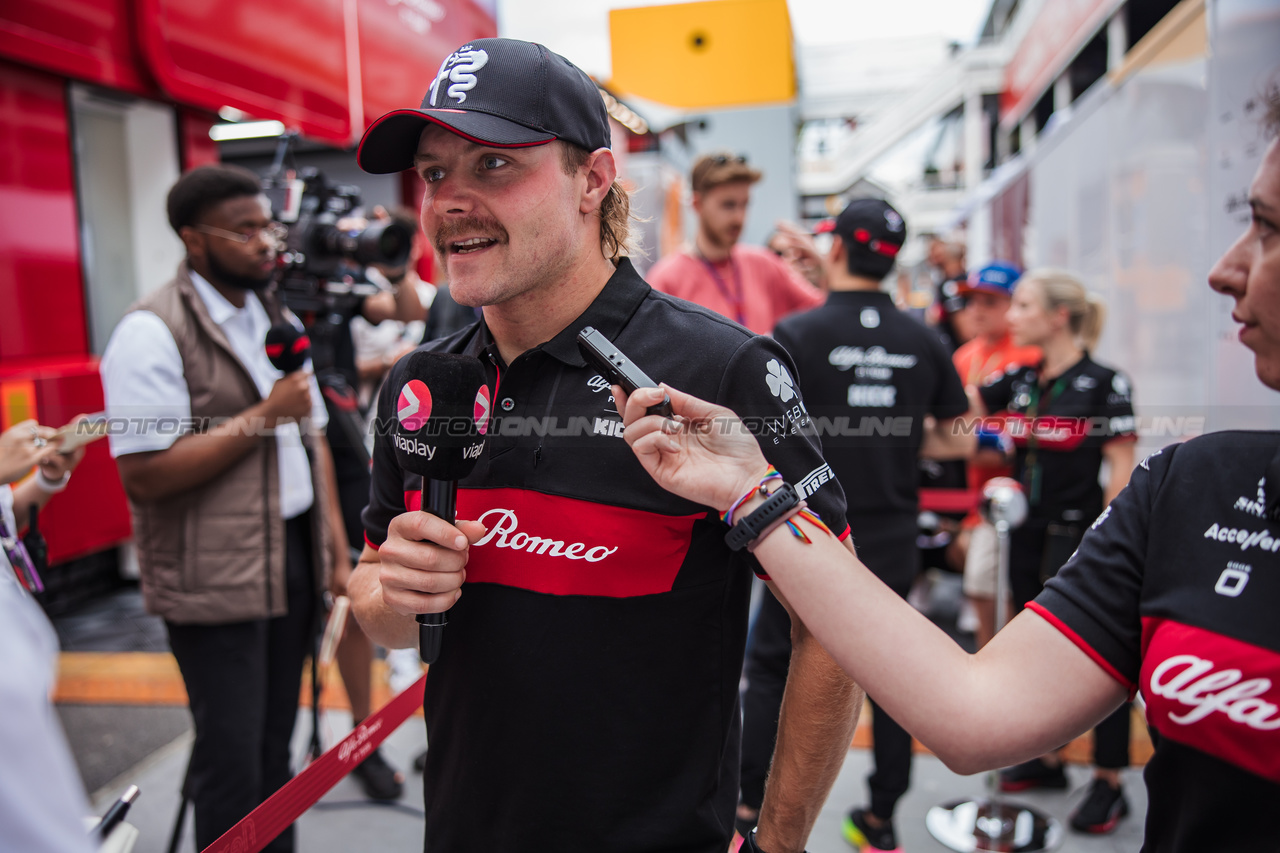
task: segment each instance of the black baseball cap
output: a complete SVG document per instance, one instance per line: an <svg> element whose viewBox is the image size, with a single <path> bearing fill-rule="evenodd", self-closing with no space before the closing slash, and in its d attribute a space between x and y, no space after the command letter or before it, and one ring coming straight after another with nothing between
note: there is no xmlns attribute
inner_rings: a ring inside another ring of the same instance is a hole
<svg viewBox="0 0 1280 853"><path fill-rule="evenodd" d="M399 109L382 116L367 129L356 152L359 167L373 174L393 173L412 168L421 133L428 124L437 124L472 142L495 147L531 147L561 139L591 151L612 146L606 108L596 84L570 61L539 44L503 38L471 40L445 58L418 109Z"/></svg>
<svg viewBox="0 0 1280 853"><path fill-rule="evenodd" d="M906 239L906 227L902 216L885 200L873 198L860 198L852 201L835 219L831 230L846 240L860 244L873 253L891 259L896 257Z"/></svg>

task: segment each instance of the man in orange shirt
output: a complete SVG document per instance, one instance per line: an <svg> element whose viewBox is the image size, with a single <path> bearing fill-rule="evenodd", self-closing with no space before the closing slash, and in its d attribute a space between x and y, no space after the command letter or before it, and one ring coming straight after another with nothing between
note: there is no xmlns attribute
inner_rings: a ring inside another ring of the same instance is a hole
<svg viewBox="0 0 1280 853"><path fill-rule="evenodd" d="M1036 364L1042 359L1039 347L1015 347L1010 338L1006 316L1021 269L1007 262L994 261L970 274L959 290L966 300L975 336L953 354L953 364L967 388L979 386L992 375L1003 373L1009 367ZM980 520L975 510L966 518L963 526L968 535L961 534L958 544L965 556L964 591L974 606L978 621L976 641L981 648L994 634L995 576L997 569L996 539L994 529ZM968 465L968 484L971 489L980 489L990 478L1008 475L1011 469L1007 455L995 446L995 436L989 442L980 441L978 451Z"/></svg>
<svg viewBox="0 0 1280 853"><path fill-rule="evenodd" d="M823 303L825 294L794 272L774 253L761 247L737 245L745 223L752 184L760 180L762 173L748 165L745 156L722 153L699 156L692 169L693 208L700 221L693 247L660 260L646 275L653 288L711 309L759 334L769 334L780 318L796 311L811 309Z"/></svg>

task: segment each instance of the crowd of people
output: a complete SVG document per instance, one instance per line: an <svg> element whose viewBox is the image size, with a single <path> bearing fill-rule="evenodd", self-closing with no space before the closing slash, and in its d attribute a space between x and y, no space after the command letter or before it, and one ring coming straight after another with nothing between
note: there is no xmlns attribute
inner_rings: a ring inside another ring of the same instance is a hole
<svg viewBox="0 0 1280 853"><path fill-rule="evenodd" d="M1092 360L1106 311L1073 273L996 261L966 271L962 243L934 239L935 309L924 323L887 288L911 229L889 201L862 197L813 232L782 222L765 249L741 244L756 167L731 151L699 155L689 177L697 229L691 244L639 275L605 108L594 83L568 60L529 42L482 38L445 61L485 52L482 72L464 89L433 84L422 107L388 113L365 132L356 159L371 174L415 171L426 187L418 216L393 211L419 235L405 264L371 269L380 292L352 305L335 363L280 371L262 345L273 325L305 330L274 288L280 233L255 175L231 166L207 166L185 173L168 194L167 216L185 251L174 278L132 307L113 333L101 365L108 416L129 425L109 438L131 513L146 608L163 619L188 695L196 734L188 777L198 849L209 845L292 777L289 749L304 666L331 597L349 595L353 612L337 658L356 724L369 714L373 648L415 649L419 613L449 613L444 649L426 684L425 848L435 850L726 851L738 832L744 851L801 852L847 752L866 690L874 747L867 802L847 810L843 834L859 850L899 850L894 813L910 782L913 735L962 774L1000 766L1003 790L1067 787L1059 747L1093 727L1095 776L1069 821L1080 832L1110 832L1129 811L1119 772L1128 765L1133 695L1142 693L1156 748L1148 770L1147 851L1274 850L1267 808L1280 794L1273 730L1280 726L1280 638L1274 625L1280 443L1268 433L1211 434L1136 460L1133 389L1125 373ZM28 421L0 434L0 534L9 571L0 572L0 622L31 655L3 678L4 696L48 723L20 744L15 761L48 763L47 789L27 789L0 773L0 817L17 850L79 850L88 846L69 822L85 802L46 702L54 643L29 594L39 575L19 536L30 515L63 488L85 450L60 451L64 434ZM393 439L411 351L471 355L483 366L493 411L478 465L458 483L456 524L423 511L423 478L403 466ZM994 476L1014 476L1027 494L1029 519L1012 534L1009 573L1015 619L995 625L996 532L973 512L953 520L946 553L977 613L977 655L968 654L905 601L922 568L919 488L940 476L973 493ZM1211 288L1230 297L1263 384L1280 391L1280 143L1272 140L1251 190L1252 225L1209 274ZM665 389L611 390L576 347L584 326L600 330ZM405 777L375 750L354 772L370 799L399 799ZM416 262L432 250L442 287L419 280ZM341 427L354 406L368 411L359 434ZM668 393L674 417L646 414ZM266 849L294 850L291 828ZM766 587L749 619L754 577Z"/></svg>

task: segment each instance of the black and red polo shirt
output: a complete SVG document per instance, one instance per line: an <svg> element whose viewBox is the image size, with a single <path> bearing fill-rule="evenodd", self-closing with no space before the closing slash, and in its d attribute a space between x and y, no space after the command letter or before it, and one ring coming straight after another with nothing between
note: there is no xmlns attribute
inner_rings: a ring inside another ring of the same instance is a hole
<svg viewBox="0 0 1280 853"><path fill-rule="evenodd" d="M608 385L579 355L576 334L590 324L610 338L650 376L737 411L758 431L765 454L838 534L845 534L843 492L822 457L796 386L791 360L780 346L698 306L652 291L625 259L588 311L550 341L504 365L483 322L426 348L477 355L487 367L494 409L484 452L473 474L459 484L458 517L484 521L490 533L471 548L463 596L450 612L441 657L431 668L425 706L430 745L425 775L426 839L430 851L724 851L729 844L738 789L739 683L747 625L751 557L729 551L716 512L666 493L646 474L622 437L622 423ZM371 502L364 515L367 539L375 548L385 540L392 517L420 506L418 478L398 466L393 448L381 435L375 443ZM394 369L379 399L379 419L392 423L402 370Z"/></svg>
<svg viewBox="0 0 1280 853"><path fill-rule="evenodd" d="M1127 487L1096 520L1078 550L1029 607L1051 622L1120 683L1144 696L1148 721L1159 733L1154 754L1144 773L1149 791L1145 851L1177 853L1210 850L1270 853L1280 848L1275 811L1280 802L1280 480L1280 432L1237 432L1213 433L1157 452L1138 465Z"/></svg>
<svg viewBox="0 0 1280 853"><path fill-rule="evenodd" d="M1098 479L1103 457L1103 446L1114 440L1131 441L1137 438L1130 382L1122 373L1094 362L1086 352L1079 361L1053 380L1042 383L1040 377L1041 366L1012 366L1004 373L991 378L979 391L987 411L1002 414L1003 427L1013 440L1016 451L1015 475L1027 491L1032 519L1084 521L1096 515L1103 507L1103 491Z"/></svg>

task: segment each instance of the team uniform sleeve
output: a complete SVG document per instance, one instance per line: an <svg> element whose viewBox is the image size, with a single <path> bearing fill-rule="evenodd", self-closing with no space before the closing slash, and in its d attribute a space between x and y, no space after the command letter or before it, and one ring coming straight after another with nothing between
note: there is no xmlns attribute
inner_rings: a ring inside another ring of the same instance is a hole
<svg viewBox="0 0 1280 853"><path fill-rule="evenodd" d="M1107 672L1132 692L1136 689L1141 662L1141 639L1140 605L1152 506L1178 447L1174 445L1148 457L1135 470L1128 485L1090 527L1076 552L1027 607L1048 621Z"/></svg>
<svg viewBox="0 0 1280 853"><path fill-rule="evenodd" d="M728 364L716 402L731 409L740 416L756 436L765 456L800 493L807 503L837 535L844 539L848 532L845 493L822 455L820 439L801 398L794 364L784 348L771 338L756 336L739 348Z"/></svg>
<svg viewBox="0 0 1280 853"><path fill-rule="evenodd" d="M110 451L113 458L135 453L165 450L191 429L191 403L180 353L170 330L157 315L149 311L135 311L126 315L116 327L106 347L100 367L107 416L111 425L109 432Z"/></svg>
<svg viewBox="0 0 1280 853"><path fill-rule="evenodd" d="M992 377L978 387L978 393L988 413L993 413L1006 411L1012 398L1012 390L1017 368L1013 368L996 376Z"/></svg>
<svg viewBox="0 0 1280 853"><path fill-rule="evenodd" d="M1114 373L1108 388L1099 388L1099 393L1103 398L1101 411L1106 420L1106 427L1102 440L1103 445L1114 441L1133 441L1137 439L1135 413L1132 402L1131 384L1126 376L1118 371Z"/></svg>
<svg viewBox="0 0 1280 853"><path fill-rule="evenodd" d="M402 359L393 367L379 392L376 417L374 423L374 447L372 455L371 480L369 502L361 514L367 544L376 549L386 541L389 525L395 517L405 513L404 480L391 439L395 423L396 389L401 388L403 368L408 359Z"/></svg>

